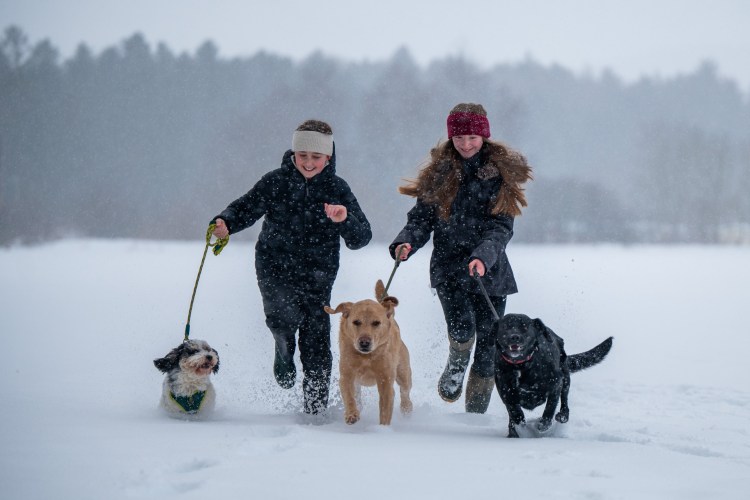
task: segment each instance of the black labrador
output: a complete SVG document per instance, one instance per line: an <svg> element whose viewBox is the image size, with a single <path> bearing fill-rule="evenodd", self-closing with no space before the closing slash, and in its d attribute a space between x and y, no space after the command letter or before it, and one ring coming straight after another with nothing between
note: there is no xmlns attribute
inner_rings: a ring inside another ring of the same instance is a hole
<svg viewBox="0 0 750 500"><path fill-rule="evenodd" d="M595 347L585 352L568 356L565 352L563 339L556 334L539 319L533 319L521 314L507 314L500 320L496 338L495 379L498 392L509 413L509 437L519 437L515 426L525 424L523 409L531 410L546 402L543 414L537 425L537 431L547 432L552 425L552 417L560 400L560 411L555 415L555 419L562 424L569 420L568 396L570 385L570 374L593 366L602 361L611 349L613 338L610 337Z"/></svg>

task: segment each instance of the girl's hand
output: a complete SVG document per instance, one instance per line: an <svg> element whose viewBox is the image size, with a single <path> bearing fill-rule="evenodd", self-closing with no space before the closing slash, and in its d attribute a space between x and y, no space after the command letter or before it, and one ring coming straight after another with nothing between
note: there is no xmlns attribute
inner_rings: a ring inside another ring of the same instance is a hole
<svg viewBox="0 0 750 500"><path fill-rule="evenodd" d="M482 261L478 259L473 259L469 264L469 276L474 276L476 272L480 277L484 275L486 271L485 266Z"/></svg>
<svg viewBox="0 0 750 500"><path fill-rule="evenodd" d="M228 229L223 219L217 218L214 222L216 226L212 234L218 238L226 238L229 234Z"/></svg>
<svg viewBox="0 0 750 500"><path fill-rule="evenodd" d="M347 210L345 206L341 205L336 205L324 203L324 209L327 217L331 219L333 222L338 223L343 222L347 217Z"/></svg>
<svg viewBox="0 0 750 500"><path fill-rule="evenodd" d="M411 245L408 243L402 243L396 247L394 255L399 258L403 261L407 260L408 257L412 249Z"/></svg>

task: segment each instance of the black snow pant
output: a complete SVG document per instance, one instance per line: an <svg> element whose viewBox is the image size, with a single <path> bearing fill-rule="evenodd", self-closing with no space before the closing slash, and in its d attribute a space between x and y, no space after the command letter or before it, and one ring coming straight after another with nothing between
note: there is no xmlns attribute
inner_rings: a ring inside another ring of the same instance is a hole
<svg viewBox="0 0 750 500"><path fill-rule="evenodd" d="M266 318L266 323L278 344L289 350L293 356L295 348L295 333L299 331L298 341L303 372L304 412L311 414L316 414L327 410L332 364L330 336L331 327L330 316L324 311L323 307L330 304L331 287L316 290L268 280L258 280Z"/></svg>
<svg viewBox="0 0 750 500"><path fill-rule="evenodd" d="M437 286L436 290L442 306L447 325L449 338L459 343L464 343L472 339L476 334L476 339L472 369L479 377L494 377L495 333L497 326L494 321L494 317L483 295L466 292L465 287L451 280ZM506 296L490 296L491 300L499 317L503 317L506 304Z"/></svg>

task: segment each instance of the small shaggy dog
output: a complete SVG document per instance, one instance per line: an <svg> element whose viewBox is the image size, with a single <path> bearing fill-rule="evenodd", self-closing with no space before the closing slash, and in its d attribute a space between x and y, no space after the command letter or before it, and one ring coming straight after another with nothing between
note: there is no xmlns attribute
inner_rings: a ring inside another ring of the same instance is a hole
<svg viewBox="0 0 750 500"><path fill-rule="evenodd" d="M385 288L381 280L378 279L375 290L378 301L368 300L340 303L335 310L325 305L324 310L332 315L342 313L339 335L340 359L340 389L345 408L345 423L354 425L360 418L360 412L357 406L361 386L370 386L377 385L379 396L379 424L390 425L394 406L395 393L394 382L398 383L400 390L400 406L402 413L409 413L412 409L412 403L409 395L412 383L412 376L408 349L401 338L399 327L394 316L394 309L399 302L395 297L385 296Z"/></svg>
<svg viewBox="0 0 750 500"><path fill-rule="evenodd" d="M568 396L570 388L570 374L593 366L601 362L611 350L613 340L611 336L587 352L570 355L566 354L563 339L556 334L539 319L534 319L522 314L507 314L500 320L496 340L495 379L497 390L509 414L509 430L508 437L515 438L519 437L516 426L526 424L523 409L531 410L545 403L543 414L535 427L542 434L551 428L553 416L560 424L569 420ZM554 415L559 402L561 411Z"/></svg>
<svg viewBox="0 0 750 500"><path fill-rule="evenodd" d="M215 392L209 376L219 370L219 355L208 343L202 340L186 340L168 353L165 357L153 360L155 367L165 374L160 404L163 409L174 415L195 415L209 412L215 407Z"/></svg>

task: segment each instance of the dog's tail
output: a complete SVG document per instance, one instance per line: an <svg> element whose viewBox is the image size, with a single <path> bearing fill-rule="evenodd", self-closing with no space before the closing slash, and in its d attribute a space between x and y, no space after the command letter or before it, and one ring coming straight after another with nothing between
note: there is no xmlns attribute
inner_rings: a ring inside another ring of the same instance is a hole
<svg viewBox="0 0 750 500"><path fill-rule="evenodd" d="M585 352L567 356L567 363L570 373L580 371L591 367L599 363L604 359L611 349L613 341L613 337L610 337L605 340L595 347Z"/></svg>

